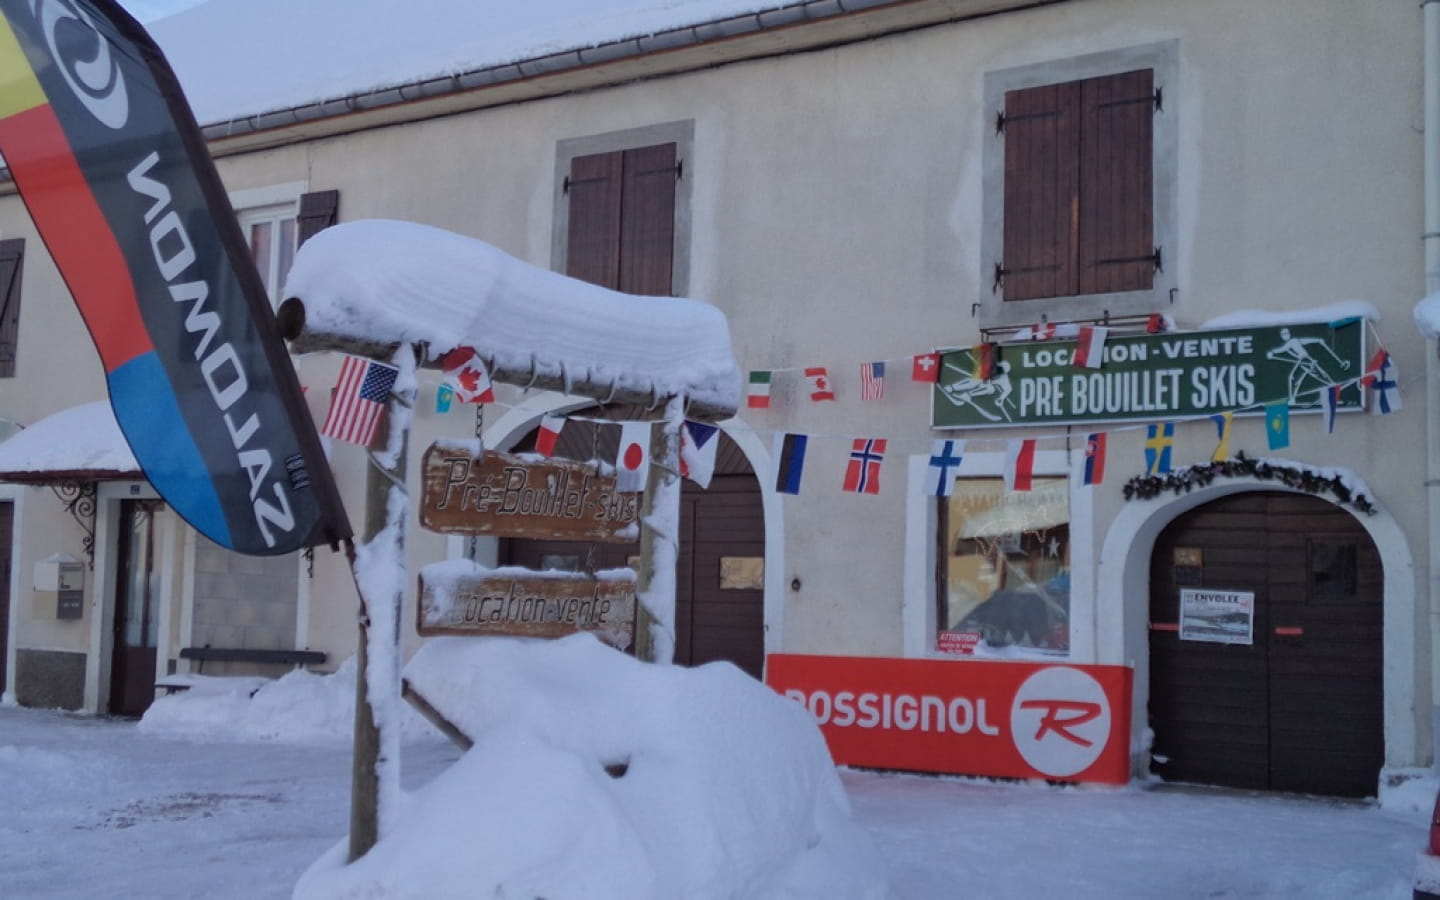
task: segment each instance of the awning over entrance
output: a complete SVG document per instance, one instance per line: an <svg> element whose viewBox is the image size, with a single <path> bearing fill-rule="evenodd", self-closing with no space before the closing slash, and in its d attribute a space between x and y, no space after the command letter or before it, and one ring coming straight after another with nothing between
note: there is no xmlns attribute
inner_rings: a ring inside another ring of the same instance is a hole
<svg viewBox="0 0 1440 900"><path fill-rule="evenodd" d="M143 474L119 428L108 401L97 401L76 406L48 416L25 428L0 444L0 482L47 485L68 482L90 482L144 478Z"/></svg>

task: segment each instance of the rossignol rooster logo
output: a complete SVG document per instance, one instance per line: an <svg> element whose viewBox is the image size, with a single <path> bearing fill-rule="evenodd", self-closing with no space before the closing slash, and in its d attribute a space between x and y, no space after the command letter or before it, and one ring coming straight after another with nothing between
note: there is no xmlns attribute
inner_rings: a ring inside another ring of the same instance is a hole
<svg viewBox="0 0 1440 900"><path fill-rule="evenodd" d="M118 130L126 124L129 116L129 97L117 62L112 56L110 44L99 32L90 18L69 0L34 0L35 18L41 25L49 51L59 63L59 71L73 93L96 119L107 127Z"/></svg>

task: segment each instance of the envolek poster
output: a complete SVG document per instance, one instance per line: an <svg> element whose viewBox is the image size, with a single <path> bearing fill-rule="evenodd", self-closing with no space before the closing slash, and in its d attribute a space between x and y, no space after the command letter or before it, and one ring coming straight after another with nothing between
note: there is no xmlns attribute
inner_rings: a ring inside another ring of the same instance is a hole
<svg viewBox="0 0 1440 900"><path fill-rule="evenodd" d="M163 55L136 21L109 0L0 0L0 151L43 241L61 271L101 357L116 418L147 478L170 506L206 537L239 553L271 555L350 537L349 526L258 274L193 115Z"/></svg>

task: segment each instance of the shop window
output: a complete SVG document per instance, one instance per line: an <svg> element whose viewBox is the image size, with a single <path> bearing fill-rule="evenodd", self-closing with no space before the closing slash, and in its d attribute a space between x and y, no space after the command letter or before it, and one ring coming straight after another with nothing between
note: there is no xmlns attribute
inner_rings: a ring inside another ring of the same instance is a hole
<svg viewBox="0 0 1440 900"><path fill-rule="evenodd" d="M625 293L652 296L672 296L685 291L684 249L688 240L688 195L684 188L685 164L692 128L687 122L563 142L557 156L559 191L556 230L556 268L575 278Z"/></svg>
<svg viewBox="0 0 1440 900"><path fill-rule="evenodd" d="M954 495L941 503L942 562L939 574L936 649L961 655L1015 647L1063 656L1069 649L1070 543L1067 478L1036 478L1030 492L1007 491L1002 478L957 478Z"/></svg>
<svg viewBox="0 0 1440 900"><path fill-rule="evenodd" d="M995 73L986 78L986 131L992 135L985 148L982 314L987 326L1141 313L1169 307L1174 279L1165 272L1174 265L1175 107L1177 99L1173 42Z"/></svg>

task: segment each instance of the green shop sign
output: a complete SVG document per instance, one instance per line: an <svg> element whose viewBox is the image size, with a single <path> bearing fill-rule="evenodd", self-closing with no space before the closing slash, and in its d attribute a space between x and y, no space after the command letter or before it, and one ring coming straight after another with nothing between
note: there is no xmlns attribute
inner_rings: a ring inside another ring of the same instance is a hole
<svg viewBox="0 0 1440 900"><path fill-rule="evenodd" d="M1077 341L1022 342L995 346L992 378L977 379L972 348L942 352L940 377L933 394L932 427L949 428L1195 417L1223 412L1259 412L1264 405L1288 400L1292 411L1320 411L1325 388L1340 384L1339 409L1363 408L1362 392L1358 383L1364 368L1364 330L1362 320L1333 324L1306 324L1198 332L1111 336L1105 343L1101 368L1077 367L1071 362Z"/></svg>

